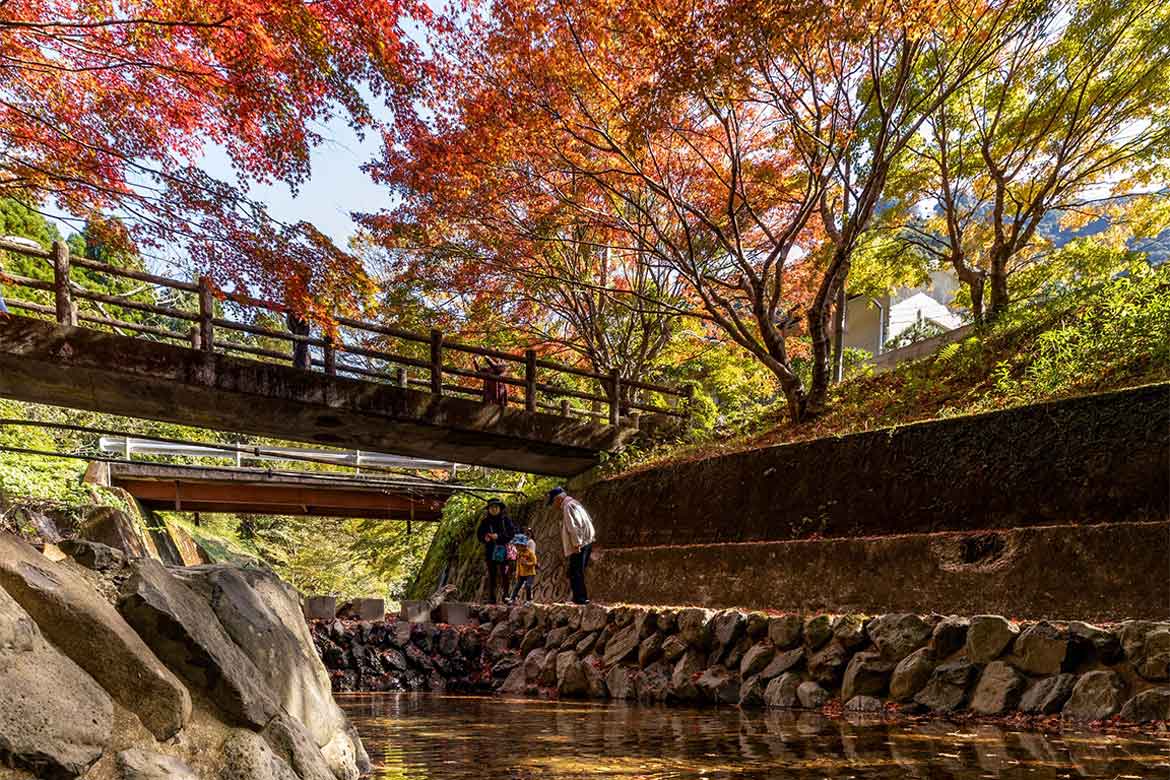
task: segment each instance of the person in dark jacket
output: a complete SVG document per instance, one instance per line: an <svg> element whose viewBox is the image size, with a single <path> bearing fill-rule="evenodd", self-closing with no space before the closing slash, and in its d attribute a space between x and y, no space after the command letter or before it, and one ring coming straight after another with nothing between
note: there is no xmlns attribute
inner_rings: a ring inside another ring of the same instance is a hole
<svg viewBox="0 0 1170 780"><path fill-rule="evenodd" d="M497 585L502 586L502 592L505 596L508 591L509 569L506 554L506 547L516 533L516 529L508 515L506 507L500 499L492 498L487 503L484 516L478 527L477 536L484 546L488 575L488 603L497 603Z"/></svg>
<svg viewBox="0 0 1170 780"><path fill-rule="evenodd" d="M508 384L495 377L505 377L508 368L503 360L497 361L485 356L485 365L481 366L478 361L473 361L474 368L478 372L491 375L484 378L482 398L484 404L496 404L506 408L508 401Z"/></svg>
<svg viewBox="0 0 1170 780"><path fill-rule="evenodd" d="M311 370L311 357L308 342L299 339L293 342L293 366L303 370ZM302 318L290 308L286 313L286 324L290 333L295 336L308 337L310 333L310 323Z"/></svg>

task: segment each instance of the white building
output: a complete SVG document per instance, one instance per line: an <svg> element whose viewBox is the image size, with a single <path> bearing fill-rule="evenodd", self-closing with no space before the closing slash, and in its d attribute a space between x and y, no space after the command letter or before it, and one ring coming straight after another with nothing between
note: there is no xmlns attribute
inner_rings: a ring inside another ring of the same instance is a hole
<svg viewBox="0 0 1170 780"><path fill-rule="evenodd" d="M880 298L853 296L847 302L844 344L848 348L863 349L876 357L886 351L885 345L913 326L919 319L933 324L943 331L958 329L963 323L959 309L953 305L953 298L960 284L952 271L944 270L930 273L931 280L925 287L901 288Z"/></svg>

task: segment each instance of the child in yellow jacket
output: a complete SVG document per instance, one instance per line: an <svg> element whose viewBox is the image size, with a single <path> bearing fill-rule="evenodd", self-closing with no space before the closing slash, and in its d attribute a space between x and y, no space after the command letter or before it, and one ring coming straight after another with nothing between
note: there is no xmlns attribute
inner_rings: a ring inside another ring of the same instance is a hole
<svg viewBox="0 0 1170 780"><path fill-rule="evenodd" d="M521 547L517 554L516 565L516 581L509 601L514 602L522 586L524 587L527 601L532 602L532 589L538 563L535 540L530 538L525 546Z"/></svg>

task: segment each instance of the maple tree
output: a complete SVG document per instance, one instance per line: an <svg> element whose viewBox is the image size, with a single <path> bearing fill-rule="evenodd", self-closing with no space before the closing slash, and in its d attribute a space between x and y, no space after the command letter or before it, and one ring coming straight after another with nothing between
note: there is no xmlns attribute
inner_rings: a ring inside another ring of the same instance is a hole
<svg viewBox="0 0 1170 780"><path fill-rule="evenodd" d="M196 167L209 143L224 147L243 183L283 181L295 187L309 174L309 150L321 140L314 126L342 114L359 131L377 124L362 87L397 113L409 111L411 88L423 66L418 52L401 31L405 18L427 16L425 5L410 0L345 0L256 2L252 0L70 2L63 0L8 0L0 13L0 57L5 77L0 89L0 195L38 204L48 199L67 212L87 219L103 211L118 213L144 246L186 245L194 265L265 291L284 291L312 270L310 282L321 292L351 295L361 266L307 224L282 225L234 186L212 179Z"/></svg>
<svg viewBox="0 0 1170 780"><path fill-rule="evenodd" d="M1012 32L1010 3L841 2L814 0L784 3L603 3L496 0L463 25L450 22L439 29L432 46L441 58L425 122L399 124L374 172L402 195L401 209L367 218L369 228L391 235L407 226L449 237L466 236L473 225L526 242L544 218L590 228L633 260L684 284L686 315L703 319L758 359L776 375L794 420L816 414L823 406L829 380L829 313L848 277L851 256L881 197L889 168L933 107L958 87ZM793 349L804 326L811 337L812 380L807 387L793 365Z"/></svg>
<svg viewBox="0 0 1170 780"><path fill-rule="evenodd" d="M901 239L931 258L951 265L965 286L975 321L1000 313L1012 299L1008 281L1014 274L1049 260L1053 241L1041 228L1050 214L1072 228L1103 216L1117 228L1142 222L1156 199L1165 199L1166 162L1170 157L1170 11L1164 4L1123 1L1105 4L1052 0L1040 4L1025 33L1011 42L930 115L903 173L907 186L898 197L931 209L925 218L906 220ZM1151 224L1140 224L1137 234L1155 235L1168 224L1164 213ZM1111 240L1123 239L1134 232L1121 229Z"/></svg>

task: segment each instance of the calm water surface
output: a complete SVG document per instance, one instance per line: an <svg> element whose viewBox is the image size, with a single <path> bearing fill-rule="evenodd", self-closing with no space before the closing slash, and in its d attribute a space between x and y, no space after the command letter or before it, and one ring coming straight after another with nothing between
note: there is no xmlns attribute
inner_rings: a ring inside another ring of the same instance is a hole
<svg viewBox="0 0 1170 780"><path fill-rule="evenodd" d="M1066 732L1043 734L993 726L936 722L924 724L886 723L873 719L829 719L815 713L741 712L733 709L703 710L626 705L407 694L354 694L338 698L355 723L375 764L375 780L446 780L516 778L547 780L623 778L720 779L790 778L796 780L906 778L973 780L979 778L1145 780L1170 780L1170 738Z"/></svg>

